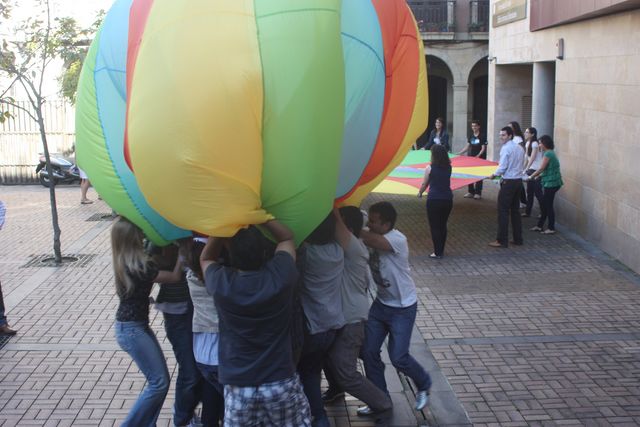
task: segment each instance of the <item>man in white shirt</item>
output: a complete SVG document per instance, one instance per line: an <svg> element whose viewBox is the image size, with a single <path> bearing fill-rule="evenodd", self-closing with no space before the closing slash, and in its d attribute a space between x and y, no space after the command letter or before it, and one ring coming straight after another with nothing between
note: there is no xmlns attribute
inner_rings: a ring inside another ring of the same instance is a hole
<svg viewBox="0 0 640 427"><path fill-rule="evenodd" d="M489 179L493 179L498 176L502 177L498 199L498 228L496 240L488 244L489 246L499 248L507 248L509 243L508 238L509 218L510 216L513 229L513 239L512 244L517 245L523 245L521 217L519 210L520 193L522 186L522 165L524 162L524 151L521 146L513 141L513 130L509 127L503 127L500 132L500 140L503 146L500 152L499 166Z"/></svg>
<svg viewBox="0 0 640 427"><path fill-rule="evenodd" d="M415 283L410 275L408 242L404 234L394 228L397 214L392 204L388 202L378 202L370 207L368 222L369 231L361 231L361 237L365 244L372 250L370 264L374 280L377 286L377 296L370 309L368 320L365 327L365 340L362 351L362 355L367 378L380 389L389 395L384 375L385 366L380 357L381 348L386 336L390 335L388 347L389 356L393 366L413 380L418 390L415 408L419 411L426 406L431 382L430 376L425 370L409 353L409 346L417 312L417 300ZM358 408L358 415L367 415L373 412L369 407Z"/></svg>

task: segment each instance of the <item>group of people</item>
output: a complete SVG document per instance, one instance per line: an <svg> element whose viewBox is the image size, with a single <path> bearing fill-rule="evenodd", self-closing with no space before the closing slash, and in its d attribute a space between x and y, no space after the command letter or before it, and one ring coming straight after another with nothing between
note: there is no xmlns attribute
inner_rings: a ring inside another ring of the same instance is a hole
<svg viewBox="0 0 640 427"><path fill-rule="evenodd" d="M537 225L529 230L548 234L555 234L555 218L554 203L555 195L563 184L559 161L554 151L554 142L550 136L544 135L538 139L536 127L528 127L523 134L518 122L513 121L500 130L501 151L498 168L488 179L500 178L500 189L498 197L498 228L496 240L489 243L489 246L505 248L508 244L523 245L521 217L530 217L535 199L539 201L540 212ZM429 141L423 148L431 151L431 162L425 169L424 178L418 193L419 198L428 189L426 208L434 250L428 257L435 259L443 258L447 234L447 224L453 205L453 194L450 188L452 168L448 153L450 149L443 119L438 118L430 135ZM487 139L478 120L472 120L471 125L471 134L465 147L456 154L486 159ZM481 180L468 186L468 191L463 197L478 200L482 197L483 182ZM513 240L509 241L508 237L509 217L513 228ZM548 220L548 227L543 228Z"/></svg>
<svg viewBox="0 0 640 427"><path fill-rule="evenodd" d="M540 215L536 226L529 229L546 235L555 234L555 216L554 203L555 195L563 184L560 169L560 164L554 150L555 146L553 139L546 134L537 139L537 130L530 126L523 135L518 122L512 122L507 126L503 127L500 132L501 147L499 165L490 180L500 176L500 188L498 196L498 228L496 240L489 243L490 247L505 248L510 244L523 245L523 238L521 217L531 216L534 196L538 199L540 207ZM509 241L508 235L509 221L512 227L513 240ZM526 212L520 213L521 203ZM524 189L523 182L527 182L527 190ZM548 222L546 230L543 226Z"/></svg>
<svg viewBox="0 0 640 427"><path fill-rule="evenodd" d="M116 292L120 301L116 315L115 334L120 347L131 356L148 381L123 424L127 426L155 425L169 387L170 377L162 350L149 324L150 295L154 282L161 285L154 305L163 312L166 331L178 364L173 422L177 426L192 424L196 406L202 401L202 423L206 426L329 426L324 404L349 393L365 403L357 414L374 417L376 425L388 425L393 406L385 379L381 351L384 340L389 336L388 351L392 365L413 380L417 390L415 407L418 411L427 405L431 381L429 374L408 352L417 311L417 294L409 269L409 250L406 237L395 228L397 213L392 204L380 201L369 208L366 224L362 210L352 206L334 209L296 250L293 232L277 220L242 229L230 238L215 237L186 239L164 249L145 246L141 229L122 217L112 226L112 245ZM322 370L330 386L323 394L321 389ZM358 358L363 359L365 377L357 370Z"/></svg>

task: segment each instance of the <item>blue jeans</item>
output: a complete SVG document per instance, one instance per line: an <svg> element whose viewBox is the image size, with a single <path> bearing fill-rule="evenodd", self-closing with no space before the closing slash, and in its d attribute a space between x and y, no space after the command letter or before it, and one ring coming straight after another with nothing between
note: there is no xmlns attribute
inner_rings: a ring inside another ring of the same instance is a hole
<svg viewBox="0 0 640 427"><path fill-rule="evenodd" d="M388 350L390 359L393 366L413 380L419 391L428 391L431 386L431 380L429 375L424 369L409 353L409 345L417 311L417 302L409 307L399 308L387 306L376 299L371 306L365 328L365 339L362 352L362 356L367 378L380 389L389 394L384 375L385 366L380 355L382 345L387 335L389 335Z"/></svg>
<svg viewBox="0 0 640 427"><path fill-rule="evenodd" d="M218 366L203 364L196 362L201 374L204 378L202 396L202 412L201 421L204 427L219 426L224 414L224 387L219 381Z"/></svg>
<svg viewBox="0 0 640 427"><path fill-rule="evenodd" d="M191 420L195 409L201 398L201 387L202 377L196 363L193 353L193 344L192 321L193 312L191 308L186 314L173 314L163 313L164 319L164 325L167 337L171 344L178 366L178 372L176 384L174 411L174 426L180 426L188 425Z"/></svg>
<svg viewBox="0 0 640 427"><path fill-rule="evenodd" d="M146 379L147 383L123 423L124 427L132 427L155 426L170 384L170 378L164 355L155 335L146 321L139 321L123 322L115 321L115 333L116 339L121 348L130 355Z"/></svg>
<svg viewBox="0 0 640 427"><path fill-rule="evenodd" d="M321 395L321 372L326 358L336 336L336 330L330 330L311 335L305 334L301 357L298 366L298 370L305 394L308 400L313 420L312 426L328 426L329 422L324 407Z"/></svg>

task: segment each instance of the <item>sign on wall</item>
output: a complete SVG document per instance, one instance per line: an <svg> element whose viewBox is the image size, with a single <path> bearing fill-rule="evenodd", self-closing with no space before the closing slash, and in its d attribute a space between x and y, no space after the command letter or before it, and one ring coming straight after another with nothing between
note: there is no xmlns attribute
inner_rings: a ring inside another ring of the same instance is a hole
<svg viewBox="0 0 640 427"><path fill-rule="evenodd" d="M526 18L527 7L526 0L499 0L494 3L494 6L492 18L492 24L493 28Z"/></svg>

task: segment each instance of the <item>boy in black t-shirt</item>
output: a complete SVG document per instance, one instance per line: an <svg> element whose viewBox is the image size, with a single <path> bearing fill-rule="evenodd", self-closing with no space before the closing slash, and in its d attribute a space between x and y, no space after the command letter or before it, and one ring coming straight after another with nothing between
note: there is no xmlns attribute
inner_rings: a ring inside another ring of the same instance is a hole
<svg viewBox="0 0 640 427"><path fill-rule="evenodd" d="M466 147L457 154L459 155L466 154L470 156L486 159L487 140L485 135L481 131L481 126L479 120L473 120L471 123L472 134ZM464 198L473 198L477 200L481 198L483 183L481 180L468 186L468 193L464 195Z"/></svg>

